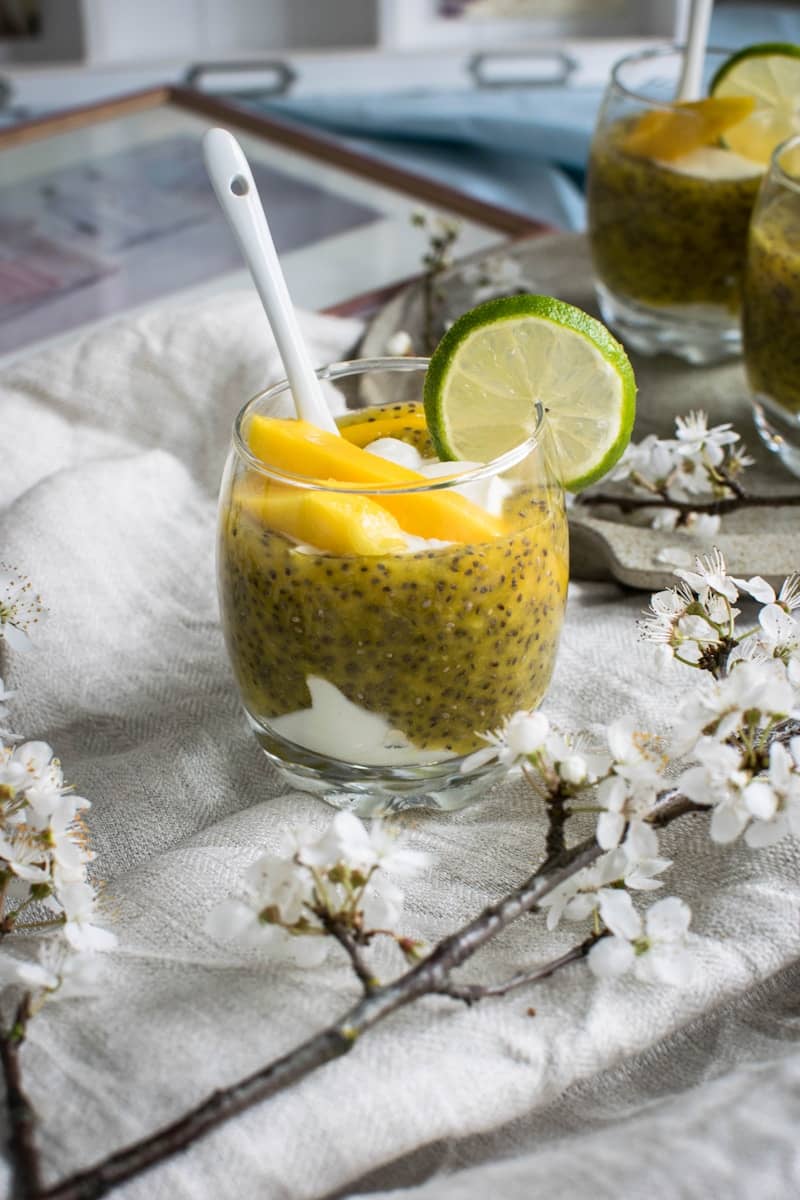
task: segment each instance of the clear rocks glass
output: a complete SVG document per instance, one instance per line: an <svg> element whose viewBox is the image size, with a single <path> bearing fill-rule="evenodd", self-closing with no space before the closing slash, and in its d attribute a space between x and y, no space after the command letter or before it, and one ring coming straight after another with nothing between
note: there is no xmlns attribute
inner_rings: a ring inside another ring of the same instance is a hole
<svg viewBox="0 0 800 1200"><path fill-rule="evenodd" d="M361 815L418 806L449 810L464 806L506 771L501 763L463 764L484 743L478 734L496 729L516 711L534 709L544 696L553 669L566 600L568 543L563 491L552 464L547 427L541 411L534 435L488 465L436 464L434 475L414 482L354 484L316 477L284 464L267 466L254 452L256 429L291 439L293 423L288 385L284 382L248 401L236 420L219 501L218 575L221 616L229 656L249 724L268 758L296 786ZM339 425L358 446L387 431L427 460L432 453L420 405L427 360L396 358L336 363L317 372L351 406ZM262 421L281 416L280 427Z"/></svg>
<svg viewBox="0 0 800 1200"><path fill-rule="evenodd" d="M677 48L663 48L628 56L614 66L592 141L587 184L588 225L597 294L602 317L627 347L649 354L665 351L696 365L720 361L741 353L740 306L748 222L764 168L720 145L704 146L666 162L631 150L631 133L643 119L656 122L660 114L673 114L684 54ZM704 65L704 88L729 55L728 51L708 50Z"/></svg>
<svg viewBox="0 0 800 1200"><path fill-rule="evenodd" d="M777 147L759 192L750 227L742 319L744 359L753 401L756 425L764 442L794 474L800 476L800 134Z"/></svg>

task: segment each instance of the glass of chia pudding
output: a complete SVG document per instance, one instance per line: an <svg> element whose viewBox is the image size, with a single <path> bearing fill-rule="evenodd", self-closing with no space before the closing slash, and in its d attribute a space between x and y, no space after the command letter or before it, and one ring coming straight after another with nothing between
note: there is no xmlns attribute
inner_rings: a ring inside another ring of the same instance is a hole
<svg viewBox="0 0 800 1200"><path fill-rule="evenodd" d="M800 476L800 134L777 147L759 193L750 227L742 316L745 365L753 399L755 421L761 437L793 473Z"/></svg>
<svg viewBox="0 0 800 1200"><path fill-rule="evenodd" d="M742 352L739 317L748 223L764 167L726 147L712 101L680 106L675 99L683 61L682 51L667 47L629 56L616 63L599 113L590 154L587 185L588 226L598 299L602 316L628 346L645 353L669 352L695 365L719 361ZM705 87L729 56L727 51L707 50L704 66Z"/></svg>
<svg viewBox="0 0 800 1200"><path fill-rule="evenodd" d="M255 397L240 410L221 488L218 539L218 575L221 615L228 651L248 721L268 758L296 785L363 816L414 806L454 810L469 802L506 769L494 762L462 771L465 758L486 744L478 735L496 729L516 711L534 709L542 700L553 669L568 587L568 542L563 490L555 470L541 408L533 434L488 465L438 461L430 443L421 400L427 360L397 358L343 362L318 371L324 387L338 390L341 438L295 419L286 382ZM420 399L408 401L410 380Z"/></svg>

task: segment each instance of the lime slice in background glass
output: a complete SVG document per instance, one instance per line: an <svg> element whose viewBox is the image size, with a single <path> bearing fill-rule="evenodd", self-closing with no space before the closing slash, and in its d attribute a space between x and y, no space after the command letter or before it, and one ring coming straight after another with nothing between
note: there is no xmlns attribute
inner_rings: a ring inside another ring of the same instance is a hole
<svg viewBox="0 0 800 1200"><path fill-rule="evenodd" d="M624 350L601 322L573 306L548 296L522 295L488 301L462 315L448 330L433 353L426 376L424 395L426 418L436 450L444 461L487 462L517 445L536 429L536 401L544 407L555 442L564 485L576 492L602 477L616 462L628 444L634 420L636 387L632 368Z"/></svg>
<svg viewBox="0 0 800 1200"><path fill-rule="evenodd" d="M709 89L715 98L753 96L755 103L753 113L723 133L722 139L728 148L745 157L766 166L775 147L794 133L800 133L800 46L787 43L765 43L748 47L731 56L718 70Z"/></svg>

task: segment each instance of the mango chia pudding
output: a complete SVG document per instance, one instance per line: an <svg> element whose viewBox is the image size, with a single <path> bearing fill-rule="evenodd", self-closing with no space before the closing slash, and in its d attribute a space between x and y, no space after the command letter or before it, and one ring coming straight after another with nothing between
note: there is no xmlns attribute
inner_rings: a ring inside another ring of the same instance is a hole
<svg viewBox="0 0 800 1200"><path fill-rule="evenodd" d="M592 258L598 280L620 299L661 307L711 306L735 315L739 310L748 225L762 173L762 166L720 146L704 145L670 159L654 157L637 149L634 138L640 118L627 118L600 129L591 151L587 191Z"/></svg>
<svg viewBox="0 0 800 1200"><path fill-rule="evenodd" d="M751 389L762 402L772 403L800 418L800 170L796 191L776 191L760 206L754 217L750 238L743 316L743 327L746 367ZM800 154L795 161L800 168Z"/></svg>
<svg viewBox="0 0 800 1200"><path fill-rule="evenodd" d="M514 765L501 747L506 721L535 709L543 699L554 667L567 596L569 550L564 488L577 491L600 478L618 460L629 440L635 412L635 380L625 350L594 317L551 296L522 295L485 302L456 319L428 360L397 357L332 364L318 372L338 416L335 423L324 404L296 406L286 381L252 399L238 415L220 493L217 560L222 627L243 705L256 738L268 757L294 785L365 817L412 806L453 811L481 794Z"/></svg>
<svg viewBox="0 0 800 1200"><path fill-rule="evenodd" d="M433 478L419 473L435 460L420 403L361 410L340 420L341 439L299 422L252 413L242 432L252 455L268 465L265 472L242 460L235 461L224 486L219 532L219 582L225 637L242 698L259 740L268 752L284 741L311 753L366 766L432 764L468 754L483 744L477 734L496 728L516 710L535 708L544 694L552 672L565 604L568 568L567 530L561 488L547 478L537 454L523 454L501 474L467 471L467 482L457 488L441 476L463 474L463 464L435 462Z"/></svg>
<svg viewBox="0 0 800 1200"><path fill-rule="evenodd" d="M794 123L800 97L800 47L760 43L733 53L708 47L699 59L678 47L655 48L625 56L614 65L600 110L590 150L587 181L587 221L597 297L602 319L629 346L647 354L667 352L695 365L719 362L741 354L740 308L749 219L772 149Z"/></svg>

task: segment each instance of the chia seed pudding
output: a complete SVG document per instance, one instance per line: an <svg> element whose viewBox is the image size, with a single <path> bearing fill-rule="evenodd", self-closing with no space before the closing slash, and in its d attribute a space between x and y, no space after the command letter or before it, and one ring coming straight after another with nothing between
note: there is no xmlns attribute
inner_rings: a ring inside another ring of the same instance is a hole
<svg viewBox="0 0 800 1200"><path fill-rule="evenodd" d="M484 744L477 734L497 727L516 710L534 708L543 698L553 669L566 598L568 566L567 526L560 490L527 482L509 490L502 504L502 535L472 544L436 542L382 554L324 553L260 521L247 500L253 470L243 469L234 474L221 509L218 555L222 620L230 657L246 708L255 726L268 732L275 719L312 708L309 680L326 680L363 713L380 715L412 753L427 752L432 762L469 753ZM391 435L427 452L421 405L407 405ZM363 425L392 413L389 409L349 415L344 424L357 439Z"/></svg>
<svg viewBox="0 0 800 1200"><path fill-rule="evenodd" d="M751 388L756 395L767 398L792 414L800 414L800 195L785 190L774 194L758 210L751 229L743 313L743 332L746 367Z"/></svg>
<svg viewBox="0 0 800 1200"><path fill-rule="evenodd" d="M628 153L623 144L637 118L626 118L610 124L596 134L590 157L587 190L591 249L595 270L600 281L621 299L657 306L709 305L734 314L739 311L748 224L762 172L758 165L720 148L709 147L668 163Z"/></svg>

